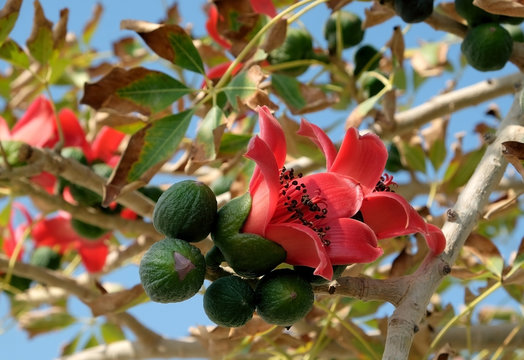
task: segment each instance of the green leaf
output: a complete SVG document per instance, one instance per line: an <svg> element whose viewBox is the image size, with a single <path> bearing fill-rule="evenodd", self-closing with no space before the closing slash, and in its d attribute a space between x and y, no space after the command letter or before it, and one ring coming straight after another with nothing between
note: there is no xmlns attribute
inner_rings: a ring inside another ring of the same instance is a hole
<svg viewBox="0 0 524 360"><path fill-rule="evenodd" d="M486 259L485 263L486 269L487 269L498 278L501 278L502 275L502 271L504 267L504 261L502 257L498 256L490 256L490 257Z"/></svg>
<svg viewBox="0 0 524 360"><path fill-rule="evenodd" d="M53 54L54 46L54 41L52 29L53 25L45 16L43 9L38 0L35 0L34 5L34 15L32 31L29 38L27 39L26 44L32 57L42 64L46 64Z"/></svg>
<svg viewBox="0 0 524 360"><path fill-rule="evenodd" d="M258 89L256 84L249 76L248 72L244 71L235 76L228 85L223 89L229 101L236 109L237 105L237 97L241 99L246 99L251 95Z"/></svg>
<svg viewBox="0 0 524 360"><path fill-rule="evenodd" d="M456 160L452 160L447 170L444 179L448 181L447 188L451 191L459 187L464 185L469 179L477 167L477 166L485 152L485 146L479 149L468 153L460 159Z"/></svg>
<svg viewBox="0 0 524 360"><path fill-rule="evenodd" d="M423 172L424 174L426 171L425 154L421 146L412 146L407 143L403 143L403 153L408 166L414 170Z"/></svg>
<svg viewBox="0 0 524 360"><path fill-rule="evenodd" d="M144 145L140 153L138 161L132 166L127 178L129 182L139 180L142 175L153 166L169 159L173 154L177 148L180 142L183 138L189 126L193 113L191 109L174 115L168 116L153 122L151 126L146 129L144 140Z"/></svg>
<svg viewBox="0 0 524 360"><path fill-rule="evenodd" d="M0 12L0 46L9 35L12 30L13 29L19 14L20 8L23 0L8 0Z"/></svg>
<svg viewBox="0 0 524 360"><path fill-rule="evenodd" d="M125 335L121 328L117 325L112 323L107 322L103 324L100 327L101 334L105 342L108 344L118 341L126 339Z"/></svg>
<svg viewBox="0 0 524 360"><path fill-rule="evenodd" d="M12 200L10 197L9 200L5 207L4 207L0 213L0 226L5 228L8 224L10 219L10 215L12 210Z"/></svg>
<svg viewBox="0 0 524 360"><path fill-rule="evenodd" d="M215 148L215 141L213 131L221 124L222 120L225 116L223 112L218 106L214 106L206 115L199 127L196 138L198 143L202 145L205 153L206 158L210 159L214 159L216 157Z"/></svg>
<svg viewBox="0 0 524 360"><path fill-rule="evenodd" d="M444 140L440 139L437 139L432 145L429 150L428 156L435 170L438 170L443 163L446 157L446 152L447 152Z"/></svg>
<svg viewBox="0 0 524 360"><path fill-rule="evenodd" d="M83 347L83 349L86 349L94 347L100 344L95 335L96 334L91 334L91 335L86 342Z"/></svg>
<svg viewBox="0 0 524 360"><path fill-rule="evenodd" d="M251 135L241 134L237 134L225 133L222 138L219 149L219 156L234 156L240 152L245 151L250 139L251 139Z"/></svg>
<svg viewBox="0 0 524 360"><path fill-rule="evenodd" d="M65 356L74 354L78 346L80 340L83 334L80 332L68 343L63 346L62 345L62 349L61 356Z"/></svg>
<svg viewBox="0 0 524 360"><path fill-rule="evenodd" d="M76 319L62 308L56 307L57 306L43 310L33 311L25 313L20 317L19 322L20 326L26 331L27 331L30 337L34 337L34 336L65 328L76 322Z"/></svg>
<svg viewBox="0 0 524 360"><path fill-rule="evenodd" d="M300 91L300 84L296 78L290 76L278 74L273 74L271 78L272 80L272 85L275 89L277 93L289 106L298 110L303 109L306 105L306 101L302 95Z"/></svg>
<svg viewBox="0 0 524 360"><path fill-rule="evenodd" d="M121 97L131 100L136 103L151 108L155 112L159 111L164 109L178 99L192 91L179 81L161 72L152 72L147 75L133 82L128 85L117 90L117 94Z"/></svg>
<svg viewBox="0 0 524 360"><path fill-rule="evenodd" d="M402 90L406 90L407 86L407 79L405 70L402 68L397 68L394 75L393 86L398 89Z"/></svg>
<svg viewBox="0 0 524 360"><path fill-rule="evenodd" d="M24 52L22 48L14 41L9 38L0 48L0 58L5 60L16 66L26 69L28 68L30 63L28 55Z"/></svg>
<svg viewBox="0 0 524 360"><path fill-rule="evenodd" d="M190 36L182 29L182 31L172 32L168 37L171 45L175 53L173 63L185 69L199 73L204 74L204 68L202 60Z"/></svg>

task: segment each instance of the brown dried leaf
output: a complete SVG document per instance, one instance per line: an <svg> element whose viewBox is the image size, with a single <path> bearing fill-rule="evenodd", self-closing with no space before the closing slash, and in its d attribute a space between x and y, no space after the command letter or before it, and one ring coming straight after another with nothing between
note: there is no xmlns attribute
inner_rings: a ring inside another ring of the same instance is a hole
<svg viewBox="0 0 524 360"><path fill-rule="evenodd" d="M141 63L143 59L147 58L147 51L142 47L138 46L138 41L133 37L125 37L113 43L113 52L120 60L120 65L123 67L132 67L136 66Z"/></svg>
<svg viewBox="0 0 524 360"><path fill-rule="evenodd" d="M424 139L424 147L427 152L433 145L437 140L445 140L446 134L447 126L449 122L449 118L438 118L431 121L428 127L422 130L421 129L421 134Z"/></svg>
<svg viewBox="0 0 524 360"><path fill-rule="evenodd" d="M303 108L297 109L288 104L288 107L292 114L299 115L320 111L329 107L330 107L337 102L337 99L332 97L328 97L324 91L317 87L304 84L300 82L300 92L305 101L306 104Z"/></svg>
<svg viewBox="0 0 524 360"><path fill-rule="evenodd" d="M202 144L200 144L195 141L191 144L188 161L185 167L185 173L190 174L194 173L197 169L204 165L208 164L216 159L216 155L219 150L221 138L227 127L226 124L221 124L213 130L214 156L210 157L207 155L206 150Z"/></svg>
<svg viewBox="0 0 524 360"><path fill-rule="evenodd" d="M515 168L524 180L524 143L519 142L515 141L507 141L502 143L503 147L503 153L507 161L511 163Z"/></svg>
<svg viewBox="0 0 524 360"><path fill-rule="evenodd" d="M142 284L138 284L131 288L102 295L86 303L91 309L94 317L98 316L121 311L140 298L144 294L144 290Z"/></svg>
<svg viewBox="0 0 524 360"><path fill-rule="evenodd" d="M403 35L402 30L400 26L395 26L393 30L393 34L387 44L391 51L393 58L397 60L399 67L402 67L404 59L405 44Z"/></svg>
<svg viewBox="0 0 524 360"><path fill-rule="evenodd" d="M98 25L102 15L104 9L102 5L99 3L97 3L93 12L93 14L90 20L88 21L84 27L82 34L83 34L84 41L88 42L95 30Z"/></svg>
<svg viewBox="0 0 524 360"><path fill-rule="evenodd" d="M242 102L246 105L252 110L256 110L258 106L265 106L269 107L273 112L279 109L278 105L271 101L267 92L263 90L257 89L254 93L242 100Z"/></svg>
<svg viewBox="0 0 524 360"><path fill-rule="evenodd" d="M492 257L502 257L498 249L491 240L483 236L478 233L471 233L467 239L464 245L464 249L466 249L478 257L481 261L485 263Z"/></svg>
<svg viewBox="0 0 524 360"><path fill-rule="evenodd" d="M163 20L163 23L168 24L178 24L181 22L181 18L177 3L175 2L167 9L166 14L166 19Z"/></svg>
<svg viewBox="0 0 524 360"><path fill-rule="evenodd" d="M393 261L390 269L389 276L391 278L402 276L407 274L408 270L414 265L415 256L409 253L405 247Z"/></svg>
<svg viewBox="0 0 524 360"><path fill-rule="evenodd" d="M364 29L380 24L388 20L396 15L393 9L387 6L381 5L379 1L374 0L372 6L368 9L367 7L365 10L365 18L363 22L362 27Z"/></svg>
<svg viewBox="0 0 524 360"><path fill-rule="evenodd" d="M170 42L169 37L173 34L182 33L187 34L183 28L177 25L171 24L164 25L162 24L158 24L137 20L123 20L120 25L121 29L131 30L137 32L150 48L159 56L171 62L175 62L175 53L173 47Z"/></svg>
<svg viewBox="0 0 524 360"><path fill-rule="evenodd" d="M384 95L382 99L382 106L385 117L388 123L393 124L395 124L396 101L396 93L394 89L387 91Z"/></svg>
<svg viewBox="0 0 524 360"><path fill-rule="evenodd" d="M50 49L47 49L47 44L42 43L42 39L41 38L42 34L48 33L52 34L53 23L46 18L44 11L39 1L35 0L34 3L34 18L31 33L29 37L26 42L29 49L36 48L38 49L37 53L32 54L37 60L42 61L47 61L50 55Z"/></svg>
<svg viewBox="0 0 524 360"><path fill-rule="evenodd" d="M14 13L19 12L22 4L22 0L7 0L4 6L0 11L0 18L3 18L8 17Z"/></svg>
<svg viewBox="0 0 524 360"><path fill-rule="evenodd" d="M281 18L277 23L272 26L268 32L266 37L261 47L264 51L268 53L275 49L279 47L284 43L287 31L287 19Z"/></svg>
<svg viewBox="0 0 524 360"><path fill-rule="evenodd" d="M130 100L121 98L116 94L117 90L126 86L154 72L154 71L139 67L128 70L122 68L116 67L111 72L95 83L86 83L84 86L84 94L81 100L81 104L85 104L90 106L96 110L105 109L111 109L121 113L139 112L145 115L150 115L150 109L135 103Z"/></svg>
<svg viewBox="0 0 524 360"><path fill-rule="evenodd" d="M218 33L228 40L229 40L232 45L230 51L234 56L238 55L249 41L251 33L257 25L260 16L254 12L252 8L249 0L240 0L230 1L216 0L212 2L216 5L218 12L218 16L217 29Z"/></svg>
<svg viewBox="0 0 524 360"><path fill-rule="evenodd" d="M436 49L431 48L429 49L423 47L416 50L411 58L411 64L415 71L420 75L424 77L432 77L441 75L445 69L448 63L447 58L448 47L449 48L448 44L442 43L438 43ZM435 57L424 54L428 51L435 51L436 55ZM430 44L426 46L434 46L436 45Z"/></svg>
<svg viewBox="0 0 524 360"><path fill-rule="evenodd" d="M505 15L513 17L524 17L524 2L517 0L474 0L473 4L481 8L486 11L494 14Z"/></svg>
<svg viewBox="0 0 524 360"><path fill-rule="evenodd" d="M488 273L488 271L475 272L471 271L471 269L464 267L462 267L454 266L450 274L453 277L458 278L456 279L469 280L475 279L477 278L483 274Z"/></svg>
<svg viewBox="0 0 524 360"><path fill-rule="evenodd" d="M334 12L340 9L351 2L353 1L351 0L328 0L327 5L330 9Z"/></svg>
<svg viewBox="0 0 524 360"><path fill-rule="evenodd" d="M67 31L67 26L69 13L69 9L65 8L60 11L60 16L59 20L55 26L53 30L53 34L54 48L61 48L64 44L66 39Z"/></svg>

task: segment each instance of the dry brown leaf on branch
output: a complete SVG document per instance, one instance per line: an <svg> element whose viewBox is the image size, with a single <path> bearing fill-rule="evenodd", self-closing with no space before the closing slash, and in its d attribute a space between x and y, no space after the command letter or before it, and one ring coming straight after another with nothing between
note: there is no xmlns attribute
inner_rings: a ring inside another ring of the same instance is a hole
<svg viewBox="0 0 524 360"><path fill-rule="evenodd" d="M420 75L424 77L432 77L441 75L447 66L448 65L447 56L449 46L444 43L435 43L429 44L429 43L416 50L411 57L411 64L414 70Z"/></svg>
<svg viewBox="0 0 524 360"><path fill-rule="evenodd" d="M327 2L327 6L334 12L340 9L346 5L352 2L352 0L328 0Z"/></svg>
<svg viewBox="0 0 524 360"><path fill-rule="evenodd" d="M449 118L438 118L433 120L429 124L429 126L421 130L421 134L424 140L424 150L429 151L438 140L444 141L446 137L447 127L449 122Z"/></svg>
<svg viewBox="0 0 524 360"><path fill-rule="evenodd" d="M404 38L401 27L396 25L393 29L393 33L390 39L387 44L391 51L393 58L397 60L399 67L402 67L404 59L405 45Z"/></svg>
<svg viewBox="0 0 524 360"><path fill-rule="evenodd" d="M132 304L133 304L143 296L144 292L143 286L137 283L134 287L120 291L104 294L86 303L91 309L93 316L98 316L106 314L118 312L124 310Z"/></svg>
<svg viewBox="0 0 524 360"><path fill-rule="evenodd" d="M524 17L524 2L517 0L474 0L473 3L475 5L486 11L494 14L505 15L512 17Z"/></svg>
<svg viewBox="0 0 524 360"><path fill-rule="evenodd" d="M379 1L374 0L371 7L365 9L365 18L362 25L363 29L369 28L373 26L378 25L388 20L396 15L392 8L387 6L381 5Z"/></svg>
<svg viewBox="0 0 524 360"><path fill-rule="evenodd" d="M69 9L65 8L60 11L60 17L53 30L53 36L54 48L61 48L64 44L66 39L67 31L67 26L69 14Z"/></svg>
<svg viewBox="0 0 524 360"><path fill-rule="evenodd" d="M524 143L519 142L515 141L507 141L502 143L503 147L503 153L507 161L511 163L522 177L524 180Z"/></svg>
<svg viewBox="0 0 524 360"><path fill-rule="evenodd" d="M464 249L466 249L470 252L476 256L484 263L488 262L490 258L495 257L502 257L498 249L491 240L483 236L478 233L472 233L467 239L464 245Z"/></svg>
<svg viewBox="0 0 524 360"><path fill-rule="evenodd" d="M287 20L283 18L277 22L270 28L264 41L261 46L264 51L268 53L275 49L279 47L284 43L287 31Z"/></svg>
<svg viewBox="0 0 524 360"><path fill-rule="evenodd" d="M148 56L147 51L143 47L139 46L134 46L137 44L138 40L133 37L125 37L113 43L113 52L120 60L120 65L123 67L130 68L138 65Z"/></svg>
<svg viewBox="0 0 524 360"><path fill-rule="evenodd" d="M86 83L84 86L84 94L80 102L82 104L88 105L96 110L105 109L110 109L125 114L136 111L145 115L149 115L151 110L130 100L119 97L116 92L120 89L155 72L142 67L133 68L128 70L122 68L116 67L111 72L95 83Z"/></svg>

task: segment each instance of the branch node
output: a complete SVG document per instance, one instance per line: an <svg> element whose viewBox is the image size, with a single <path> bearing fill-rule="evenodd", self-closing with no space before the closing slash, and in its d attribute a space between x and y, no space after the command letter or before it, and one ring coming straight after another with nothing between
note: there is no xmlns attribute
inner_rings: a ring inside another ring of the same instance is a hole
<svg viewBox="0 0 524 360"><path fill-rule="evenodd" d="M458 219L458 214L455 210L451 209L448 209L446 212L447 220L450 222L456 222Z"/></svg>
<svg viewBox="0 0 524 360"><path fill-rule="evenodd" d="M413 332L416 333L420 330L419 326L417 325L415 325L413 329Z"/></svg>
<svg viewBox="0 0 524 360"><path fill-rule="evenodd" d="M329 285L328 292L331 295L333 295L336 291L337 284L335 283L333 283Z"/></svg>
<svg viewBox="0 0 524 360"><path fill-rule="evenodd" d="M441 269L441 273L443 276L447 275L451 273L451 269L452 270L450 265L446 263L446 264L443 265Z"/></svg>
<svg viewBox="0 0 524 360"><path fill-rule="evenodd" d="M483 135L483 139L485 143L489 145L493 143L496 139L496 135L488 132Z"/></svg>

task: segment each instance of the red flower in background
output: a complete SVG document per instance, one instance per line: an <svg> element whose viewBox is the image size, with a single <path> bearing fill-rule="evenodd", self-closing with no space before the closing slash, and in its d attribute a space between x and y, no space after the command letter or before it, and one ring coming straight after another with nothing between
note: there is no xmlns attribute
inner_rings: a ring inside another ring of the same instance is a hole
<svg viewBox="0 0 524 360"><path fill-rule="evenodd" d="M31 225L32 221L31 216L25 206L20 203L13 203L8 224L3 235L3 240L2 247L5 254L10 257L15 253L16 246L21 246L21 249L18 254L17 260L21 260L25 248L21 245L17 245L23 240L23 236L26 229ZM19 210L25 218L26 222L18 225L15 229L14 225L14 221L15 209Z"/></svg>
<svg viewBox="0 0 524 360"><path fill-rule="evenodd" d="M437 254L443 251L445 239L440 229L425 222L405 199L389 190L382 177L387 157L386 148L377 136L370 134L361 136L356 129L349 129L338 152L332 142L320 128L303 120L299 133L310 138L325 153L327 172L304 176L294 173L294 169L285 169L286 145L283 130L266 106L259 109L260 127L260 136L255 136L251 141L245 156L255 161L256 165L249 187L253 201L252 208L243 228L244 232L258 234L278 243L287 251L287 263L294 265L303 265L315 268L315 274L331 279L333 265L373 261L383 253L376 241L380 239L419 232L424 235L431 251Z"/></svg>
<svg viewBox="0 0 524 360"><path fill-rule="evenodd" d="M86 269L90 272L97 272L103 269L108 252L107 240L111 235L107 234L96 240L86 239L78 235L72 227L70 214L61 212L59 215L53 218L44 218L36 222L32 228L31 234L36 247L47 246L58 249L61 254L71 250L76 250L79 254Z"/></svg>
<svg viewBox="0 0 524 360"><path fill-rule="evenodd" d="M70 215L62 214L57 217L49 219L42 219L35 224L32 230L32 235L36 246L45 246L58 247L62 253L71 249L78 251L87 270L91 272L100 271L104 265L108 250L106 243L110 233L95 240L84 239L75 232L70 223ZM40 96L32 103L24 114L10 130L6 121L0 117L0 140L15 140L24 142L36 147L53 148L59 140L59 133L52 103L43 96ZM115 166L120 158L115 152L126 134L108 127L103 127L91 143L87 141L86 136L75 114L70 109L63 109L57 114L63 133L65 146L81 147L88 161L101 160L111 166ZM15 231L10 221L8 229L11 235L4 243L4 251L10 256L20 237L21 232L28 226L19 226ZM43 173L31 179L51 193L55 190L56 179L54 175L47 173Z"/></svg>
<svg viewBox="0 0 524 360"><path fill-rule="evenodd" d="M207 31L211 38L221 46L226 49L230 49L232 45L229 41L219 33L218 28L218 22L224 20L222 16L220 15L216 6L212 3L209 7L208 14L208 18L205 25ZM267 16L273 17L277 15L276 9L271 0L250 0L251 7L255 13L269 15Z"/></svg>

